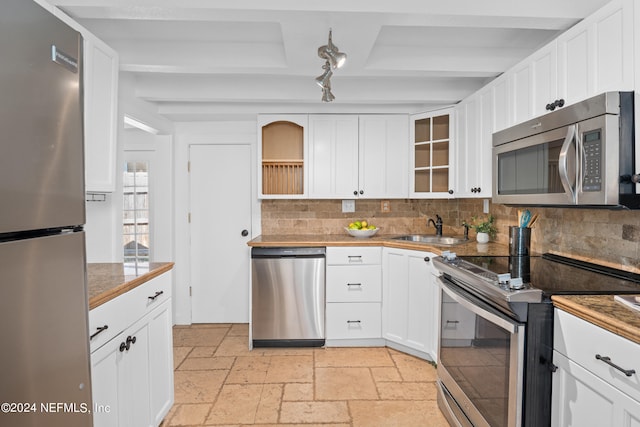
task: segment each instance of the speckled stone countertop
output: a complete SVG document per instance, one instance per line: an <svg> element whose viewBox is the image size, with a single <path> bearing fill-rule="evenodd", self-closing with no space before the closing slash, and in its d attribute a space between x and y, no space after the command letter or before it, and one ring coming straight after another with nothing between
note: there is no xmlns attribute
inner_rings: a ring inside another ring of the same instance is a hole
<svg viewBox="0 0 640 427"><path fill-rule="evenodd" d="M91 263L87 264L88 283L89 309L92 309L128 291L173 268L174 262L157 262L155 263L150 263L149 267L125 268L123 263Z"/></svg>
<svg viewBox="0 0 640 427"><path fill-rule="evenodd" d="M450 251L462 256L475 256L479 255L490 256L507 256L509 249L507 245L492 242L485 244L479 244L474 240L469 240L469 242L453 246L439 246L422 243L397 240L391 239L397 235L378 235L368 238L355 238L346 234L337 234L333 235L261 235L248 242L249 247L282 247L305 246L380 246L414 250L421 250L439 254L446 250Z"/></svg>
<svg viewBox="0 0 640 427"><path fill-rule="evenodd" d="M603 328L628 339L636 343L640 344L640 312L627 307L624 305L615 301L613 295L603 295L593 296L578 295L574 296L551 296L554 306L570 313L580 318Z"/></svg>

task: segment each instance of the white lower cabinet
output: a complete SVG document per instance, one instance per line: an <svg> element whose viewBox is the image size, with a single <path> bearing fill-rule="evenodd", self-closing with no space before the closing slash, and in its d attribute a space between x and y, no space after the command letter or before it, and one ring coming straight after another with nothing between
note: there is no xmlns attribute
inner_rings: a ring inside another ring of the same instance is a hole
<svg viewBox="0 0 640 427"><path fill-rule="evenodd" d="M115 336L91 352L92 390L94 407L93 414L95 427L158 426L169 411L174 401L173 378L172 325L171 306L171 286L168 274L164 274L96 308L96 313L90 312L90 326L94 324L94 317L100 317L100 324L105 323L114 334L113 328L117 328L118 322L109 323L109 319L130 319L128 326L115 332ZM133 307L138 306L138 310L123 312L116 310L123 306L122 302L129 300L124 306Z"/></svg>
<svg viewBox="0 0 640 427"><path fill-rule="evenodd" d="M327 318L326 325L326 329L327 339L379 339L381 336L381 317L380 315L381 305L378 301L373 303L327 303L327 309L326 314Z"/></svg>
<svg viewBox="0 0 640 427"><path fill-rule="evenodd" d="M640 345L639 345L556 308L554 323L554 357L553 362L557 369L553 376L552 401L552 427L601 426L640 426Z"/></svg>
<svg viewBox="0 0 640 427"><path fill-rule="evenodd" d="M381 304L382 290L381 255L382 249L378 247L327 247L326 285L326 337L328 346L339 345L360 344L365 345L381 344Z"/></svg>
<svg viewBox="0 0 640 427"><path fill-rule="evenodd" d="M383 304L382 308L383 318L383 336L392 347L394 343L400 345L402 350L416 350L413 354L436 361L437 356L439 315L439 289L436 282L436 271L432 264L431 259L435 254L428 252L390 248L383 248Z"/></svg>

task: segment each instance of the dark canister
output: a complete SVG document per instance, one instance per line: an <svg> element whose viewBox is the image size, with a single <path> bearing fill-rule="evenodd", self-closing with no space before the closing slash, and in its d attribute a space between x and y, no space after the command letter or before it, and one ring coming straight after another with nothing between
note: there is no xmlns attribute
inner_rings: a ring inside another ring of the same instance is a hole
<svg viewBox="0 0 640 427"><path fill-rule="evenodd" d="M509 254L512 256L526 256L530 255L531 228L514 226L509 226L509 233L510 236L509 241Z"/></svg>

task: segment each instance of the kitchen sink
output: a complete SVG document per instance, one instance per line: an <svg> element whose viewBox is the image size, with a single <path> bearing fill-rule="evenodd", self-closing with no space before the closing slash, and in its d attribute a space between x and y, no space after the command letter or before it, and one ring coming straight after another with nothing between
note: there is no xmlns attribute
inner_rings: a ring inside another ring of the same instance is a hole
<svg viewBox="0 0 640 427"><path fill-rule="evenodd" d="M445 246L453 246L461 244L468 243L469 241L468 239L453 237L442 236L428 235L403 235L392 238L392 239L397 240L413 242Z"/></svg>

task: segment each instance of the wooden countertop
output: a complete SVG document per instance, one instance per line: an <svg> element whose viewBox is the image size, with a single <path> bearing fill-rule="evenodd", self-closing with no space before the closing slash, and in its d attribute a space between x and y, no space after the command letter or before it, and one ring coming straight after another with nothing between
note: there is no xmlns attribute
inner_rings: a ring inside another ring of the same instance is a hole
<svg viewBox="0 0 640 427"><path fill-rule="evenodd" d="M392 239L395 235L378 235L368 238L356 238L345 234L330 235L260 235L247 243L252 247L259 247L328 246L380 246L404 249L428 251L439 255L444 251L448 250L462 256L478 255L491 256L497 256L508 255L508 246L493 242L485 244L479 244L474 240L469 240L469 242L453 246L439 246L422 243L397 240Z"/></svg>
<svg viewBox="0 0 640 427"><path fill-rule="evenodd" d="M87 266L88 284L89 306L90 310L128 291L173 268L174 262L156 262L150 264L148 268L144 267L132 268L125 268L123 263L89 263Z"/></svg>
<svg viewBox="0 0 640 427"><path fill-rule="evenodd" d="M580 318L628 339L636 343L640 344L640 312L627 307L624 305L615 301L613 295L600 295L596 296L576 295L574 296L551 296L554 306L570 313Z"/></svg>

